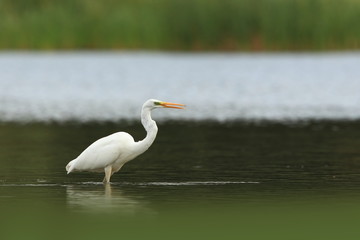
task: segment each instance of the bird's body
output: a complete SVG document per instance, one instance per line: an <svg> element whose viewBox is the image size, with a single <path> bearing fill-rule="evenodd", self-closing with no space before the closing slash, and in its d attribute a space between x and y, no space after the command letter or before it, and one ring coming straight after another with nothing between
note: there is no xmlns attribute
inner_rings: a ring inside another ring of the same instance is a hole
<svg viewBox="0 0 360 240"><path fill-rule="evenodd" d="M123 132L118 132L102 138L98 140L93 143L87 148L74 160L69 163L67 169L68 172L77 171L88 171L99 172L104 171L104 165L112 165L114 170L116 169L120 169L122 165L136 157L132 154L135 142L132 136L127 133Z"/></svg>
<svg viewBox="0 0 360 240"><path fill-rule="evenodd" d="M75 159L69 162L66 167L67 173L78 171L105 172L104 182L110 182L110 178L112 174L120 170L124 164L146 151L154 141L156 137L158 129L155 121L151 119L151 110L161 107L182 109L182 104L176 104L164 102L158 100L150 99L144 103L141 114L141 121L147 133L146 137L141 141L135 142L132 136L125 132L118 132L102 138L94 142L87 148Z"/></svg>

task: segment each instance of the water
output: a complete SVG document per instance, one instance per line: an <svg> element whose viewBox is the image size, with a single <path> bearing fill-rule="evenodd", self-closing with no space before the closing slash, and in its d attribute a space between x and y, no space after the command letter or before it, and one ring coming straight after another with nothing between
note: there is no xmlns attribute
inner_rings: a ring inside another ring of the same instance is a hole
<svg viewBox="0 0 360 240"><path fill-rule="evenodd" d="M0 233L1 239L48 239L83 238L92 239L122 237L129 239L221 239L225 236L229 239L358 239L360 233L358 229L360 192L359 158L360 132L358 101L358 54L284 54L278 55L216 54L74 53L2 53L0 57L0 120ZM158 110L153 115L158 122L159 132L156 141L147 152L127 164L113 176L111 185L102 185L103 173L75 173L66 175L65 165L93 141L117 131L127 131L138 141L146 135L139 121L139 108L146 98L155 98L188 104L188 110Z"/></svg>
<svg viewBox="0 0 360 240"><path fill-rule="evenodd" d="M359 75L360 53L284 54L193 54L167 53L136 53L128 52L111 53L107 52L23 53L0 53L0 121L64 121L68 120L87 121L93 120L104 121L117 121L121 119L138 119L139 109L143 102L149 98L184 103L189 106L186 114L170 111L156 112L161 119L168 118L197 120L214 119L222 121L238 119L268 119L273 120L315 118L320 119L356 119L360 117Z"/></svg>
<svg viewBox="0 0 360 240"><path fill-rule="evenodd" d="M295 231L300 238L308 238L315 235L324 236L328 239L337 239L345 229L352 239L359 237L357 224L359 213L360 187L359 168L360 123L352 121L330 121L286 123L261 122L263 123L235 122L225 124L213 122L192 122L164 122L159 124L159 134L155 143L145 154L126 164L122 170L113 176L111 185L102 185L103 174L93 173L77 173L66 175L64 166L92 141L120 129L127 131L137 139L144 137L144 131L139 123L120 122L116 123L34 123L28 124L8 123L0 125L0 206L2 213L2 231L7 239L45 239L59 232L54 238L64 239L70 231L72 237L79 236L95 239L104 236L122 236L137 238L165 238L171 236L177 239L198 234L209 239L215 239L224 234L260 239L269 236L287 240ZM181 234L173 235L181 229ZM20 226L25 229L17 231Z"/></svg>

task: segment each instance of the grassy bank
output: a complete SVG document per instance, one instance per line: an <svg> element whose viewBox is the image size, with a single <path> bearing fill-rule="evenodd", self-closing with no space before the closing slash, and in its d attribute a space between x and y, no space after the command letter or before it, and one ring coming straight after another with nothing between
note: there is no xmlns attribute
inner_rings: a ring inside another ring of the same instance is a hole
<svg viewBox="0 0 360 240"><path fill-rule="evenodd" d="M176 50L317 50L340 49L360 49L360 44L360 1L354 0L232 0L106 0L99 1L86 0L0 0L0 49L153 49Z"/></svg>

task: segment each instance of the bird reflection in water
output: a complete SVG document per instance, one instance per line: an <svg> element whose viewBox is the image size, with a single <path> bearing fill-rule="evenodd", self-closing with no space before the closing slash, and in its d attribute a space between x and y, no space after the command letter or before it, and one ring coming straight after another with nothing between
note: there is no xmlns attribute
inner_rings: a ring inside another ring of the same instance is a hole
<svg viewBox="0 0 360 240"><path fill-rule="evenodd" d="M117 187L111 186L111 184L102 184L95 187L93 186L98 183L86 183L82 185L66 185L67 201L67 206L76 211L94 213L114 213L126 215L147 214L155 214L155 212L146 206L148 204L144 201L131 196L127 196Z"/></svg>

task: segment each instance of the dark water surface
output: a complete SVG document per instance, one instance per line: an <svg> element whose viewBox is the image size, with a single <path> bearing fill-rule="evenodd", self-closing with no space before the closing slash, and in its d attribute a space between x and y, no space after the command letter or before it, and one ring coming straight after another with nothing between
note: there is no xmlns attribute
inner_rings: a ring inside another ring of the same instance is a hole
<svg viewBox="0 0 360 240"><path fill-rule="evenodd" d="M270 239L355 239L360 233L357 226L360 219L360 121L309 121L288 123L262 122L258 123L240 122L225 123L207 122L165 122L160 124L157 140L147 152L125 165L121 171L113 175L111 185L102 185L103 174L93 173L74 173L66 176L65 165L96 139L120 130L128 132L138 141L146 135L142 127L138 122L102 123L54 123L44 124L38 123L26 124L6 123L0 124L0 207L2 211L2 239L28 239L82 237L97 239L106 236L127 236L127 238L211 239Z"/></svg>

